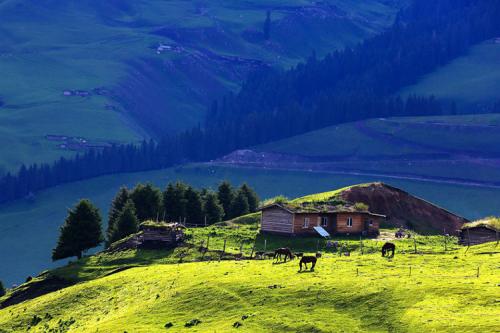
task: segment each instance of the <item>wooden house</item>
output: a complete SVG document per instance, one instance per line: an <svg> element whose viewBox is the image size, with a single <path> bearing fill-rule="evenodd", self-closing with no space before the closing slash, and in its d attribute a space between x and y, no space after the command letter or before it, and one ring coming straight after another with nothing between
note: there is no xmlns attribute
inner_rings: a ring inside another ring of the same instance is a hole
<svg viewBox="0 0 500 333"><path fill-rule="evenodd" d="M498 242L500 239L500 219L492 218L486 218L486 219L464 224L462 228L459 232L459 244L464 245L475 245L490 242Z"/></svg>
<svg viewBox="0 0 500 333"><path fill-rule="evenodd" d="M111 245L108 250L112 252L139 248L142 249L169 249L177 247L184 239L184 229L185 227L177 223L154 222L148 221L140 224L138 232L127 237L112 244Z"/></svg>
<svg viewBox="0 0 500 333"><path fill-rule="evenodd" d="M387 218L383 215L373 213L367 210L359 210L352 206L333 206L321 204L304 204L298 205L286 203L275 203L261 207L261 228L262 232L296 235L311 235L316 234L314 226L320 226L332 235L378 235L381 222Z"/></svg>

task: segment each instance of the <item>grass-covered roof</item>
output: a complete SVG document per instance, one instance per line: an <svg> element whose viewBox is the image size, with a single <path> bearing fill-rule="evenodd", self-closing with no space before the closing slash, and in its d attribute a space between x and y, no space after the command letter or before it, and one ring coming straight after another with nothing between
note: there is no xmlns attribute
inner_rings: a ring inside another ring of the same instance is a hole
<svg viewBox="0 0 500 333"><path fill-rule="evenodd" d="M500 231L500 218L496 217L487 217L487 218L464 224L461 229L468 229L478 227L484 227L498 231Z"/></svg>

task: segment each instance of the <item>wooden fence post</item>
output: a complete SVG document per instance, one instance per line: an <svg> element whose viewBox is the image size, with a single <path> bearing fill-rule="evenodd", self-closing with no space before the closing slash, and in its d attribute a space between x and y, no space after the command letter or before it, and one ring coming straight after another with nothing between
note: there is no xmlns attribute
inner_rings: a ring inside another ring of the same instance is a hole
<svg viewBox="0 0 500 333"><path fill-rule="evenodd" d="M267 239L265 239L264 242L264 252L266 252L267 248Z"/></svg>
<svg viewBox="0 0 500 333"><path fill-rule="evenodd" d="M226 243L227 239L224 239L224 241L222 253L225 253L226 245Z"/></svg>
<svg viewBox="0 0 500 333"><path fill-rule="evenodd" d="M417 247L416 238L413 238L414 244L414 253L417 254Z"/></svg>
<svg viewBox="0 0 500 333"><path fill-rule="evenodd" d="M361 255L365 254L364 253L364 249L363 245L362 236L360 236L360 245Z"/></svg>
<svg viewBox="0 0 500 333"><path fill-rule="evenodd" d="M480 268L478 265L477 272L477 276L476 274L477 278L479 278L480 272Z"/></svg>
<svg viewBox="0 0 500 333"><path fill-rule="evenodd" d="M409 270L409 276L411 277L412 272L412 268L410 265Z"/></svg>
<svg viewBox="0 0 500 333"><path fill-rule="evenodd" d="M252 259L255 249L255 242L254 244L251 251L250 258L251 259Z"/></svg>

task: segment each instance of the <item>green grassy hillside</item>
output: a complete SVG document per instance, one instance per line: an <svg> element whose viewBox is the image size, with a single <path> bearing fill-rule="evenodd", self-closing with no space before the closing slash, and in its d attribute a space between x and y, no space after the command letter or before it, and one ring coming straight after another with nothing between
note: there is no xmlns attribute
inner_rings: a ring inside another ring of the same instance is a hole
<svg viewBox="0 0 500 333"><path fill-rule="evenodd" d="M214 188L223 179L231 180L235 185L246 181L257 190L261 198L269 198L281 194L294 198L313 193L329 191L349 185L374 181L383 181L426 199L470 219L475 219L492 215L498 215L497 199L500 195L500 190L492 188L470 187L392 179L375 176L355 176L320 173L238 168L215 167L203 165L193 165L181 168L160 170L152 172L107 176L60 186L38 193L33 200L20 200L0 207L0 259L3 264L0 268L0 279L10 284L22 281L27 275L35 275L51 265L50 258L51 250L55 245L59 228L63 222L68 208L73 206L80 198L90 198L101 210L103 216L107 216L108 205L120 186L124 184L131 187L140 182L152 182L162 188L170 181L183 180L197 187L208 186Z"/></svg>
<svg viewBox="0 0 500 333"><path fill-rule="evenodd" d="M238 325L238 331L249 332L460 332L494 332L498 327L500 289L497 285L499 250L493 243L450 251L430 254L413 254L398 243L398 252L393 259L382 258L379 253L361 255L360 251L352 252L350 257L340 257L332 252L319 259L315 272L298 273L298 260L282 264L271 264L270 260L205 262L178 264L167 264L161 259L152 260L145 266L133 268L107 276L95 277L71 287L13 306L0 310L0 330L11 332L29 331L34 332L163 332L167 331L182 332L233 332ZM147 253L129 253L127 258L114 258L116 263L127 262L140 261ZM110 258L103 255L94 258L93 264L102 267ZM188 323L197 323L190 328Z"/></svg>
<svg viewBox="0 0 500 333"><path fill-rule="evenodd" d="M281 153L314 158L315 163L305 163L302 168L317 170L394 174L427 177L436 179L445 178L475 182L500 182L498 159L500 155L500 148L497 144L500 140L499 128L500 116L495 114L482 115L394 118L376 119L334 126L279 141L256 147L257 151Z"/></svg>
<svg viewBox="0 0 500 333"><path fill-rule="evenodd" d="M500 88L500 64L498 60L500 56L500 43L491 40L480 44L471 48L468 54L458 58L434 72L425 76L415 85L403 89L402 94L434 95L447 100L454 100L458 102L460 106L464 107L472 105L479 105L497 101L499 97L497 92Z"/></svg>
<svg viewBox="0 0 500 333"><path fill-rule="evenodd" d="M164 123L164 130L176 131L198 123L209 102L229 89L237 89L238 84L253 67L251 59L277 66L289 66L310 55L313 49L320 55L339 47L352 44L389 26L397 8L377 0L333 0L317 5L301 0L288 1L286 6L276 0L238 2L221 0L200 3L187 1L121 1L105 2L92 0L78 1L51 1L43 3L36 1L2 0L0 6L0 97L5 104L0 110L0 169L17 168L20 163L52 160L63 154L72 154L44 138L48 134L82 137L99 142L131 142L146 136L130 116L130 111L153 114ZM267 9L273 9L273 27L271 41L258 40ZM90 90L103 87L106 92L84 97L62 95L65 90Z"/></svg>

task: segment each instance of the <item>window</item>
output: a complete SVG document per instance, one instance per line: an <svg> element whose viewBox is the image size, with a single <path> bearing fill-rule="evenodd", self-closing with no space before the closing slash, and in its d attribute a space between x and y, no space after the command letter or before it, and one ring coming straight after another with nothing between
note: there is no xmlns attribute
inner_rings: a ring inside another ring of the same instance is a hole
<svg viewBox="0 0 500 333"><path fill-rule="evenodd" d="M348 217L347 220L347 227L352 227L353 223L352 217Z"/></svg>
<svg viewBox="0 0 500 333"><path fill-rule="evenodd" d="M328 217L321 217L321 226L323 227L327 227L328 225Z"/></svg>
<svg viewBox="0 0 500 333"><path fill-rule="evenodd" d="M373 220L369 220L368 222L369 226L373 226Z"/></svg>
<svg viewBox="0 0 500 333"><path fill-rule="evenodd" d="M303 228L309 228L310 219L307 217L305 218L304 219Z"/></svg>

